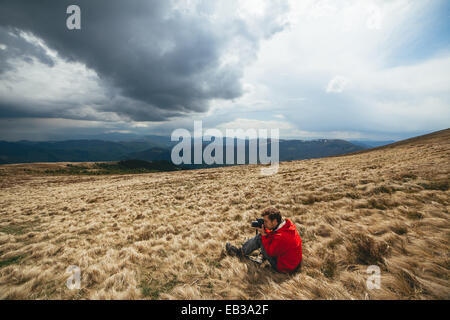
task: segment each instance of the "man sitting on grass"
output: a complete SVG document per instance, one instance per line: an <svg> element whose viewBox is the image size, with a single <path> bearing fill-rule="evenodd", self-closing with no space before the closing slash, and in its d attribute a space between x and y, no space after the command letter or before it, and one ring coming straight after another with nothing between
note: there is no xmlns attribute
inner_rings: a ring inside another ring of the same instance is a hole
<svg viewBox="0 0 450 320"><path fill-rule="evenodd" d="M247 256L256 249L260 249L264 259L268 260L273 268L277 271L287 273L297 271L301 265L302 255L301 239L294 224L288 219L283 220L279 210L275 208L268 208L263 211L262 216L264 219L264 223L260 228L256 228L259 233L254 237L244 243L240 249L228 243L226 245L226 250L228 254L240 257Z"/></svg>

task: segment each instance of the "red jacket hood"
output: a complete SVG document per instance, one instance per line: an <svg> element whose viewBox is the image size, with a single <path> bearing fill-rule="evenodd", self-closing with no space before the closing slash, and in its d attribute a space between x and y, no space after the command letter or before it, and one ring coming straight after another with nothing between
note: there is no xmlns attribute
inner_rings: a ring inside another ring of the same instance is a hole
<svg viewBox="0 0 450 320"><path fill-rule="evenodd" d="M296 229L295 225L288 219L285 219L285 222L283 226L279 229L275 231L270 231L269 229L269 232L273 232L271 233L278 232L291 231L295 231Z"/></svg>

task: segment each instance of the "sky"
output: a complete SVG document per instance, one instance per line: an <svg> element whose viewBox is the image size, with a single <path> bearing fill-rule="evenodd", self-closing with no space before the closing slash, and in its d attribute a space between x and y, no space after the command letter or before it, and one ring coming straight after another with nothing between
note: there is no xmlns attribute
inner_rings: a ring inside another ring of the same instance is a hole
<svg viewBox="0 0 450 320"><path fill-rule="evenodd" d="M437 0L341 1L279 0L213 1L209 0L161 1L120 0L50 1L0 0L0 140L60 140L81 138L104 133L132 133L142 135L170 135L173 130L183 128L193 132L194 121L202 120L204 129L215 128L224 132L228 129L279 129L281 138L315 139L320 138L359 140L400 140L450 127L450 2ZM67 29L67 7L73 4L80 6L81 30Z"/></svg>

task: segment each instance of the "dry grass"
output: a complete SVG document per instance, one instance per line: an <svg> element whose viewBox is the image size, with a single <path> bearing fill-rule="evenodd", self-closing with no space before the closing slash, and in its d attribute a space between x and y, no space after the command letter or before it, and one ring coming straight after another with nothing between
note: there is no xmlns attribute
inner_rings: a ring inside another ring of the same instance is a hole
<svg viewBox="0 0 450 320"><path fill-rule="evenodd" d="M342 299L450 299L449 212L449 189L450 129L437 134L387 148L347 156L281 163L279 173L268 177L259 175L259 165L190 171L133 175L85 177L77 176L46 176L19 174L18 166L1 166L0 189L0 298L5 299ZM292 275L276 274L267 267L224 255L224 242L239 244L254 235L249 223L267 206L275 206L296 224L303 241L304 260L301 272ZM81 267L81 290L69 290L65 284L68 277L65 271L70 264ZM368 290L366 269L371 263L381 267L381 290Z"/></svg>

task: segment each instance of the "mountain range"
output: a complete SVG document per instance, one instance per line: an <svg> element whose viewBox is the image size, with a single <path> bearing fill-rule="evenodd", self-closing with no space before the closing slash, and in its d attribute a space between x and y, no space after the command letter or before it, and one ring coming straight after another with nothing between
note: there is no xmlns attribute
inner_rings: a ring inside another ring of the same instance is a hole
<svg viewBox="0 0 450 320"><path fill-rule="evenodd" d="M150 161L171 160L171 148L179 142L171 141L169 137L152 135L146 136L131 136L128 140L115 141L114 137L119 139L121 135L112 137L104 134L103 139L87 139L56 141L33 141L23 140L14 142L0 141L0 164L15 163L48 162L56 162L67 161L78 162L101 161L116 161L134 159ZM338 139L319 139L317 140L279 140L279 161L285 161L318 158L358 151L384 144L377 141L375 145L354 141L350 142ZM235 160L238 143L242 143L244 140L235 139L234 148ZM245 139L246 161L248 164L248 149L249 141ZM204 142L202 148L209 144ZM224 155L226 149L224 141ZM193 142L192 145L192 155L193 153Z"/></svg>

